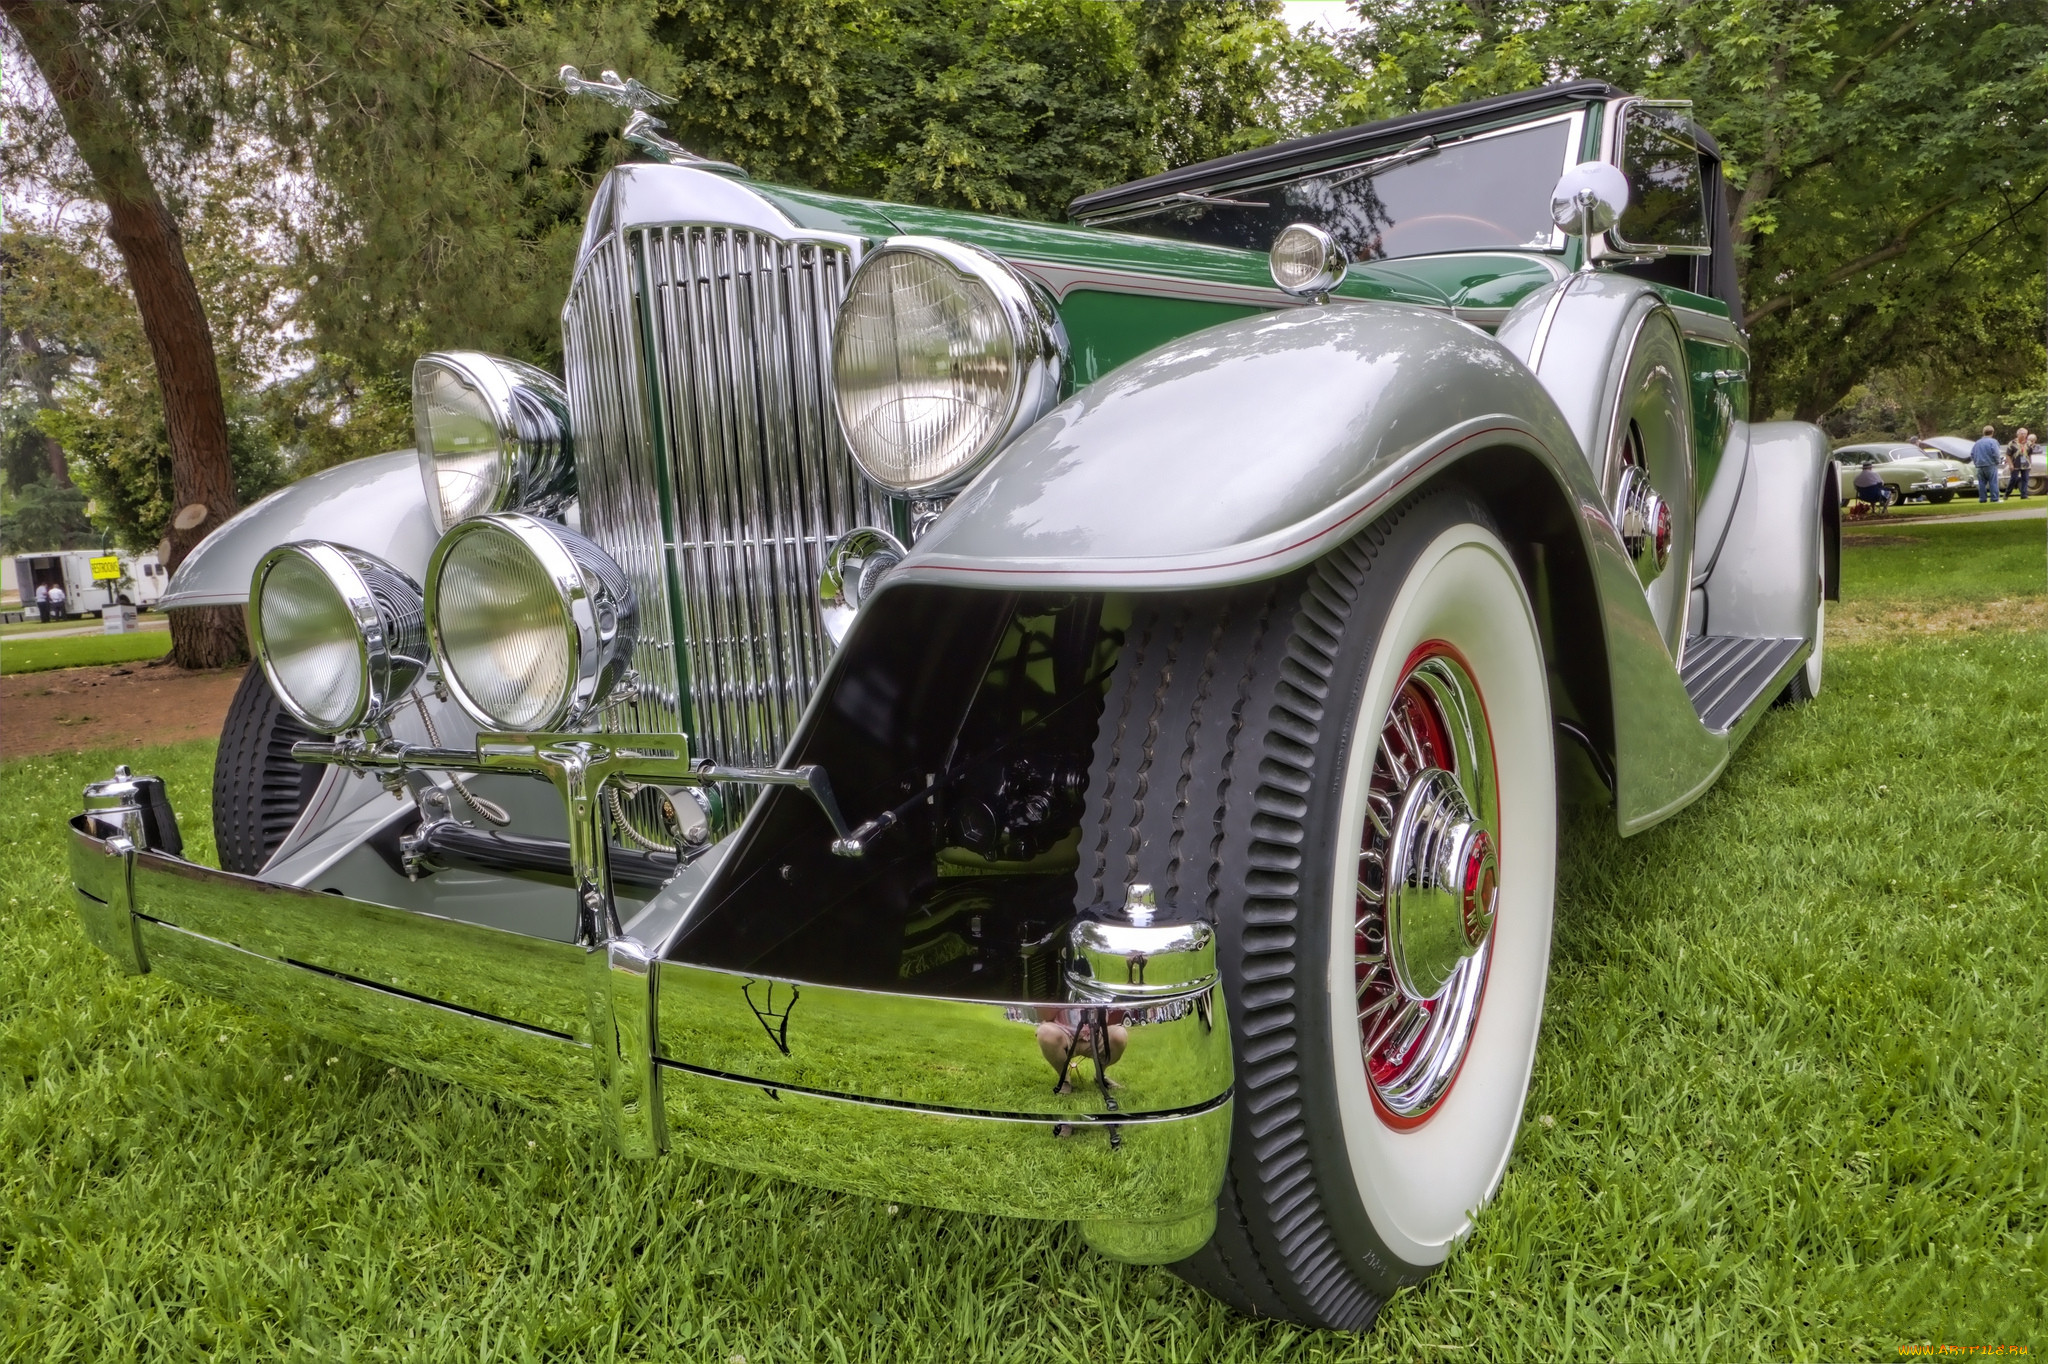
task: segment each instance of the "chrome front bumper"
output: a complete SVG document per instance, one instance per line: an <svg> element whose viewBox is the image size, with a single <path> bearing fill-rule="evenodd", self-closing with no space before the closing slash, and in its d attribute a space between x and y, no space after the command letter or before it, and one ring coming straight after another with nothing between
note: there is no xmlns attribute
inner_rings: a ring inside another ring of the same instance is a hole
<svg viewBox="0 0 2048 1364"><path fill-rule="evenodd" d="M128 972L155 971L415 1070L566 1114L603 1130L630 1156L668 1151L831 1188L961 1211L1076 1220L1097 1250L1130 1262L1157 1263L1192 1254L1210 1235L1231 1132L1232 1061L1222 996L1215 979L1124 1007L1075 1002L1003 1003L893 994L753 976L656 958L648 947L624 935L592 949L230 874L151 849L134 819L102 810L71 821L70 860L78 907L89 936ZM1123 1047L1099 1084L1085 1042L1109 1034ZM1081 1059L1064 1094L1049 1055L1064 1039Z"/></svg>

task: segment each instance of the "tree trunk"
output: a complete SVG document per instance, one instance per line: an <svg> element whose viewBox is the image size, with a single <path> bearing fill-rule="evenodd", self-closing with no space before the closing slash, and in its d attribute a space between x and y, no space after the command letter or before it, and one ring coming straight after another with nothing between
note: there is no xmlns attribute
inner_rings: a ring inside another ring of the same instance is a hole
<svg viewBox="0 0 2048 1364"><path fill-rule="evenodd" d="M59 488L68 488L73 486L64 452L58 441L46 433L39 436L44 451L45 463L53 485Z"/></svg>
<svg viewBox="0 0 2048 1364"><path fill-rule="evenodd" d="M198 503L206 513L185 526L174 512L167 567L174 569L207 533L238 511L217 364L208 322L185 257L179 228L157 192L143 157L137 128L127 109L104 81L86 44L76 10L64 0L0 0L0 7L42 75L109 211L109 233L124 262L158 376L171 449L174 495L179 512ZM186 668L222 667L246 659L246 642L240 612L232 608L198 608L170 613L174 661Z"/></svg>

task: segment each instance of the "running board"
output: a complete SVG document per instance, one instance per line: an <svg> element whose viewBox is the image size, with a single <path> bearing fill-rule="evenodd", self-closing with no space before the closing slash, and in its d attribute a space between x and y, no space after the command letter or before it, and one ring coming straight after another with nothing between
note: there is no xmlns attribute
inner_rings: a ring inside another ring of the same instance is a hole
<svg viewBox="0 0 2048 1364"><path fill-rule="evenodd" d="M1804 639L1725 636L1700 636L1687 640L1680 677L1705 727L1716 734L1727 734L1760 700L1773 699L1787 680L1806 643Z"/></svg>

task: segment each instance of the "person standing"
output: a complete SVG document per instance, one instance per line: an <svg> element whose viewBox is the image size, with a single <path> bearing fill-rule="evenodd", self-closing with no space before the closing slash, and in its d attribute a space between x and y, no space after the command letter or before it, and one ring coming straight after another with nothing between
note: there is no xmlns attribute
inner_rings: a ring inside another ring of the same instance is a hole
<svg viewBox="0 0 2048 1364"><path fill-rule="evenodd" d="M51 618L50 609L49 588L47 584L38 583L35 592L35 603L40 623L48 624Z"/></svg>
<svg viewBox="0 0 2048 1364"><path fill-rule="evenodd" d="M1995 436L1995 429L1987 424L1971 450L1972 461L1977 478L1979 503L2000 501L2001 448Z"/></svg>
<svg viewBox="0 0 2048 1364"><path fill-rule="evenodd" d="M2033 462L2034 443L2031 432L2022 426L2016 432L2009 451L2011 475L2005 494L2010 497L2016 494L2023 500L2031 497L2028 486Z"/></svg>
<svg viewBox="0 0 2048 1364"><path fill-rule="evenodd" d="M50 585L48 597L51 614L54 618L61 621L65 618L65 607L67 598L61 583Z"/></svg>

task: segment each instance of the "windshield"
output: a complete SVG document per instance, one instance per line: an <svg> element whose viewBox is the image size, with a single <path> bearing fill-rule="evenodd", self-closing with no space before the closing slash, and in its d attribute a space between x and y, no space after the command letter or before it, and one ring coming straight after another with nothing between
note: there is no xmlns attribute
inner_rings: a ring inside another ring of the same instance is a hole
<svg viewBox="0 0 2048 1364"><path fill-rule="evenodd" d="M1116 225L1135 232L1266 251L1282 228L1301 221L1325 228L1353 262L1438 253L1499 249L1552 249L1557 239L1549 209L1551 191L1571 158L1577 118L1568 114L1530 125L1442 142L1426 155L1373 172L1369 161L1399 153L1404 148L1386 147L1364 162L1285 180L1202 192L1215 203L1181 200L1145 215L1118 216Z"/></svg>

